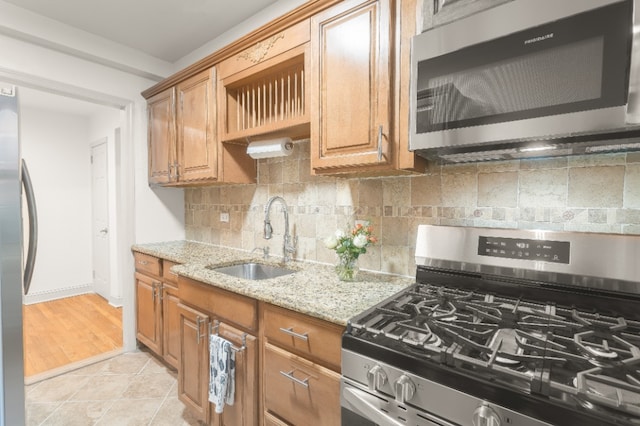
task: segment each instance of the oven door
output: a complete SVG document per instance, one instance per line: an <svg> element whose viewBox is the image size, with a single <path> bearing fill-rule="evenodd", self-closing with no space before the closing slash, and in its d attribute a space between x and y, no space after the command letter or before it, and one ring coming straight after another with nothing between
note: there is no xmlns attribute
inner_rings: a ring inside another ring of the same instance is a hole
<svg viewBox="0 0 640 426"><path fill-rule="evenodd" d="M454 424L438 418L415 407L399 404L393 398L376 391L371 391L367 388L343 376L341 380L341 422L343 426L405 426L409 424L419 426L458 426Z"/></svg>

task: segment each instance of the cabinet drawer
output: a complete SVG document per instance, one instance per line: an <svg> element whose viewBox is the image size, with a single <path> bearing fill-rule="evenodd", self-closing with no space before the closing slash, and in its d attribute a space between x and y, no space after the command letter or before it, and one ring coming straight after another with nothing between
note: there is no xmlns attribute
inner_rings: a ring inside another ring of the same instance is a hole
<svg viewBox="0 0 640 426"><path fill-rule="evenodd" d="M271 342L302 355L311 357L315 360L340 372L341 352L341 338L344 327L297 313L289 310L265 304L263 321L265 337Z"/></svg>
<svg viewBox="0 0 640 426"><path fill-rule="evenodd" d="M182 303L193 306L211 314L216 318L220 318L249 330L257 330L257 302L253 299L220 289L212 285L205 284L185 277L179 277L179 296Z"/></svg>
<svg viewBox="0 0 640 426"><path fill-rule="evenodd" d="M178 282L178 275L171 271L171 267L178 265L180 264L178 263L167 260L163 260L162 276L165 283L174 284L172 285L177 286Z"/></svg>
<svg viewBox="0 0 640 426"><path fill-rule="evenodd" d="M340 424L340 401L339 396L340 374L266 343L264 355L265 411L273 413L287 422L296 425L323 425L332 426Z"/></svg>
<svg viewBox="0 0 640 426"><path fill-rule="evenodd" d="M134 255L135 263L135 267L136 271L152 275L158 277L162 277L162 260L156 257L141 253L135 252Z"/></svg>

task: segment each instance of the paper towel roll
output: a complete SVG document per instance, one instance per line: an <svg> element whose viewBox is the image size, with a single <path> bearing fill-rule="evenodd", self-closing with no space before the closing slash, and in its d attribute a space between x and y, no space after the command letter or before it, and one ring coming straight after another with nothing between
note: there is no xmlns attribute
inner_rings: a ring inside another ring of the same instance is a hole
<svg viewBox="0 0 640 426"><path fill-rule="evenodd" d="M285 137L275 139L252 142L247 146L247 154L256 159L289 156L293 151L293 144L291 138Z"/></svg>

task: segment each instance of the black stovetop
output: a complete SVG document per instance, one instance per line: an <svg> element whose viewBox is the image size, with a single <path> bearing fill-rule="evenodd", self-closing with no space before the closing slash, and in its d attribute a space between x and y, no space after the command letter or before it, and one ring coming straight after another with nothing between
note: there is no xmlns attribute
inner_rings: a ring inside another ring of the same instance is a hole
<svg viewBox="0 0 640 426"><path fill-rule="evenodd" d="M530 411L552 423L582 412L584 424L602 424L602 419L619 424L640 424L640 301L633 296L569 288L554 284L502 279L498 277L453 273L419 266L416 284L350 320L343 341L343 346L399 367L468 392L476 391L482 398L491 397L496 403L514 405L522 412Z"/></svg>

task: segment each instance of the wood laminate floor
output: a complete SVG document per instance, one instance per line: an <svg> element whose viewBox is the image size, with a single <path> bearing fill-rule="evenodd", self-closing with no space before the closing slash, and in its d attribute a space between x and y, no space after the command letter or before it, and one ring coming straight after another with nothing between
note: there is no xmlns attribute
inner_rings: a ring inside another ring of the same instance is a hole
<svg viewBox="0 0 640 426"><path fill-rule="evenodd" d="M87 294L56 300L23 306L25 376L28 377L122 348L122 309L111 306L107 301L97 294Z"/></svg>

